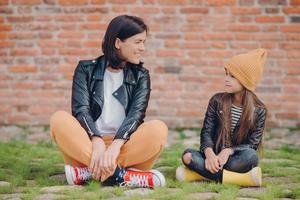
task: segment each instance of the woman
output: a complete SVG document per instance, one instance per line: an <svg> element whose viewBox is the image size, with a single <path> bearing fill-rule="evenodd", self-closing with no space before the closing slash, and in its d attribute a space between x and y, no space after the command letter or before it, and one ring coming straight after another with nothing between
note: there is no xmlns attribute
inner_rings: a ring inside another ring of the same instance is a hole
<svg viewBox="0 0 300 200"><path fill-rule="evenodd" d="M257 49L248 53L235 56L225 65L225 93L219 93L214 95L209 102L201 134L201 144L200 151L189 149L185 150L182 158L183 162L186 167L179 167L176 172L177 179L182 181L207 180L211 180L224 183L230 183L245 186L261 186L261 170L258 166L258 158L256 151L261 142L266 118L266 109L263 103L257 97L254 93L256 85L261 78L263 69L267 54L266 50L262 49Z"/></svg>
<svg viewBox="0 0 300 200"><path fill-rule="evenodd" d="M145 49L144 45L148 30L147 25L139 17L122 15L113 19L108 26L103 41L102 48L104 55L94 60L80 61L75 71L72 89L72 115L64 111L58 111L51 116L50 123L52 138L58 145L64 156L66 177L69 184L83 184L91 178L99 180L104 184L153 188L165 186L165 178L158 170L150 170L163 149L167 139L168 127L161 121L155 120L143 122L150 95L150 78L148 70L144 68L140 59Z"/></svg>

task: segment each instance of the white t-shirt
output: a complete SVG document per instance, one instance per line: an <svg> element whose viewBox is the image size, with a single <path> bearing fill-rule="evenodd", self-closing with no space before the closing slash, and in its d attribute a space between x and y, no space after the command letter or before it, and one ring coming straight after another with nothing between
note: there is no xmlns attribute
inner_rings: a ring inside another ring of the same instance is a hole
<svg viewBox="0 0 300 200"><path fill-rule="evenodd" d="M96 121L96 127L99 131L101 134L105 135L112 134L116 134L116 133L121 125L125 118L125 110L123 106L121 104L113 95L113 94L123 83L123 69L119 72L115 73L116 72L110 72L110 71L106 69L105 71L103 83L104 93L104 102L102 112L100 116Z"/></svg>

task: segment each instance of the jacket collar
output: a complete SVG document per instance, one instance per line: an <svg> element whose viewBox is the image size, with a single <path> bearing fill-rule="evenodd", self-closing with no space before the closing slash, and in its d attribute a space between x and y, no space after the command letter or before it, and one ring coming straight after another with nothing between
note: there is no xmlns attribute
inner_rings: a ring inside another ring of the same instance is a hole
<svg viewBox="0 0 300 200"><path fill-rule="evenodd" d="M92 77L95 79L103 81L103 79L106 67L108 66L108 63L104 56L102 55L95 61L97 64L95 71L95 75ZM136 83L136 82L132 69L135 66L132 64L127 64L124 69L124 82L129 83L127 84L135 85Z"/></svg>

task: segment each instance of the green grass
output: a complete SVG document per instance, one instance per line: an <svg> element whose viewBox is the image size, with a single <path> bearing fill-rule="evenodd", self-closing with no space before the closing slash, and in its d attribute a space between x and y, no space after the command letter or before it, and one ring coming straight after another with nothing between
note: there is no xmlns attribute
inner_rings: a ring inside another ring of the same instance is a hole
<svg viewBox="0 0 300 200"><path fill-rule="evenodd" d="M10 182L11 186L0 187L0 199L2 194L13 193L21 189L23 194L23 199L31 199L41 194L41 188L49 186L60 185L66 185L66 181L49 179L51 175L63 173L63 169L61 166L63 162L62 156L55 145L51 143L41 142L35 146L18 141L14 141L9 143L0 143L0 180ZM181 163L181 155L184 148L182 144L176 144L164 150L154 168L161 168L167 180L167 187L155 189L152 193L142 197L138 195L127 197L123 196L126 189L118 187L101 187L98 182L92 181L81 189L72 189L63 191L58 193L65 195L70 199L105 199L115 197L121 197L125 199L170 199L174 200L189 199L188 195L192 193L203 192L214 192L219 194L214 199L221 200L230 200L242 196L239 192L240 187L233 185L225 185L208 182L202 182L186 183L178 182L175 178L175 170ZM285 198L300 199L300 190L299 186L300 178L300 149L289 146L284 146L280 149L275 151L265 151L264 158L271 159L289 159L283 162L277 162L273 163L263 162L259 165L262 167L264 175L278 177L278 182L264 181L263 185L266 191L250 194L247 196L265 200L269 200L279 198ZM280 181L280 177L285 177L285 182Z"/></svg>

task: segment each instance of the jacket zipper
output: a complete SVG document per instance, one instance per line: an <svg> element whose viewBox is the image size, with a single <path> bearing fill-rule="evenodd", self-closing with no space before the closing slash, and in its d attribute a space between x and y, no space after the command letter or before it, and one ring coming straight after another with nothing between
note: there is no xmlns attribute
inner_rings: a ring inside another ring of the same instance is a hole
<svg viewBox="0 0 300 200"><path fill-rule="evenodd" d="M88 125L87 121L85 117L83 117L84 121L86 125L89 130L89 132L92 136L93 133Z"/></svg>
<svg viewBox="0 0 300 200"><path fill-rule="evenodd" d="M136 121L134 121L134 122L131 126L125 133L123 137L124 138L126 138L129 133L128 133L133 127L136 123Z"/></svg>

